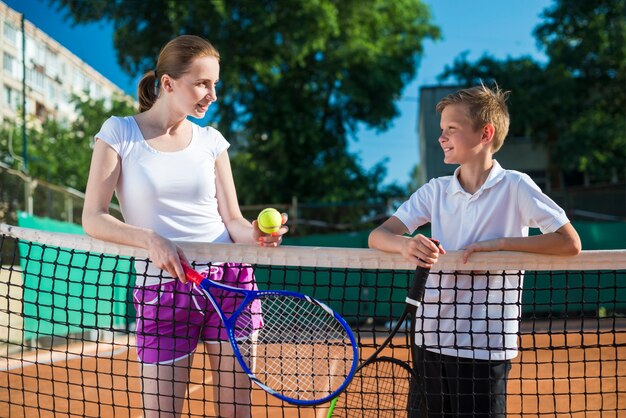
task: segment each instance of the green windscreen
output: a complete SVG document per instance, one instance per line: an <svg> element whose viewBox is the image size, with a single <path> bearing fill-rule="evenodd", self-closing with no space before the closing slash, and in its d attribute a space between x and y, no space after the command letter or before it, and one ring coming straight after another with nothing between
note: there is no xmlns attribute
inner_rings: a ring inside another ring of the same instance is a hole
<svg viewBox="0 0 626 418"><path fill-rule="evenodd" d="M29 339L44 335L64 336L95 328L109 328L122 329L127 327L130 318L135 317L129 297L129 284L134 276L130 259L115 257L105 257L101 254L93 254L70 249L50 246L30 246L19 242L20 264L23 272L24 288L23 294L24 338ZM18 213L18 226L53 232L84 234L81 226Z"/></svg>

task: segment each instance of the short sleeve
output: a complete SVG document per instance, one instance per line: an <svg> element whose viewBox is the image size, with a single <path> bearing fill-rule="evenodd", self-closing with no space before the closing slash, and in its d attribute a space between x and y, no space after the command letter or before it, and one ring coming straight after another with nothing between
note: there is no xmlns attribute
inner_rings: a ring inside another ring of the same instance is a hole
<svg viewBox="0 0 626 418"><path fill-rule="evenodd" d="M123 156L125 151L124 146L124 122L123 118L113 116L105 121L99 131L94 137L94 141L98 139L102 140L114 149L118 155Z"/></svg>
<svg viewBox="0 0 626 418"><path fill-rule="evenodd" d="M230 144L218 130L212 127L208 127L208 132L211 138L211 153L214 159L215 159L224 151L230 147Z"/></svg>
<svg viewBox="0 0 626 418"><path fill-rule="evenodd" d="M431 221L432 215L433 187L433 181L430 182L421 187L411 195L409 199L402 204L393 215L403 223L411 234L419 227Z"/></svg>
<svg viewBox="0 0 626 418"><path fill-rule="evenodd" d="M518 199L524 224L532 228L539 228L542 233L549 233L554 232L566 224L570 222L564 210L554 202L551 198L544 194L541 190L532 180L528 175L522 175L518 187Z"/></svg>

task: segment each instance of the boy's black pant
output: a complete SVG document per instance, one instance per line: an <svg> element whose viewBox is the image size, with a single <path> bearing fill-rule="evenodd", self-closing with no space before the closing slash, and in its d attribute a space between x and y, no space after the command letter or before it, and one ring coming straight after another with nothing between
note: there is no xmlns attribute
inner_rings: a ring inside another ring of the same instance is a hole
<svg viewBox="0 0 626 418"><path fill-rule="evenodd" d="M506 414L506 384L511 365L509 360L501 361L479 360L467 358L449 356L436 353L417 347L415 366L418 376L422 377L425 388L429 418L442 417L504 418Z"/></svg>

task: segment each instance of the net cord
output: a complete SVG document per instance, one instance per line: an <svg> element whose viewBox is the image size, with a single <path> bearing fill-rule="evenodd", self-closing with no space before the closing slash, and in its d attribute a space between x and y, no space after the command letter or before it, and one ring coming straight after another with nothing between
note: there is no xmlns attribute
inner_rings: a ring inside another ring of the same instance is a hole
<svg viewBox="0 0 626 418"><path fill-rule="evenodd" d="M335 268L413 270L416 266L404 259L401 255L369 249L299 246L284 245L277 248L269 248L245 244L228 244L177 242L190 260L216 260L228 262L284 266L303 266ZM539 271L562 270L626 270L626 250L586 250L575 256L560 256L508 251L473 253L467 263L463 263L461 251L451 251L441 255L431 270L436 271L533 270ZM0 224L0 233L22 240L83 251L139 258L148 258L148 252L144 249L102 241L83 235L43 231L4 224Z"/></svg>

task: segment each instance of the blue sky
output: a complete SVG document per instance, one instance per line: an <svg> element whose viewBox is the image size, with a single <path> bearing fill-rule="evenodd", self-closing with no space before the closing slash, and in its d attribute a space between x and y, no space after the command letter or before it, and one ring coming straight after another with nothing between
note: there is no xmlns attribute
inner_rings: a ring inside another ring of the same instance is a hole
<svg viewBox="0 0 626 418"><path fill-rule="evenodd" d="M540 15L542 11L553 4L553 0L423 0L431 9L434 23L441 28L443 39L437 42L425 41L424 53L417 71L417 78L406 87L398 105L401 114L396 118L388 131L381 133L361 129L350 145L350 151L357 154L363 167L369 168L384 158L388 159L387 166L388 170L387 183L396 182L402 185L408 184L410 171L419 160L417 129L418 96L420 87L438 84L436 78L460 53L468 51L470 61L487 54L500 58L528 55L540 61L545 61L545 55L538 48L531 31L541 22ZM122 72L118 65L113 46L113 31L111 22L104 22L87 25L75 26L45 0L2 0L10 7L24 14L27 19L128 93L135 96L137 79Z"/></svg>

